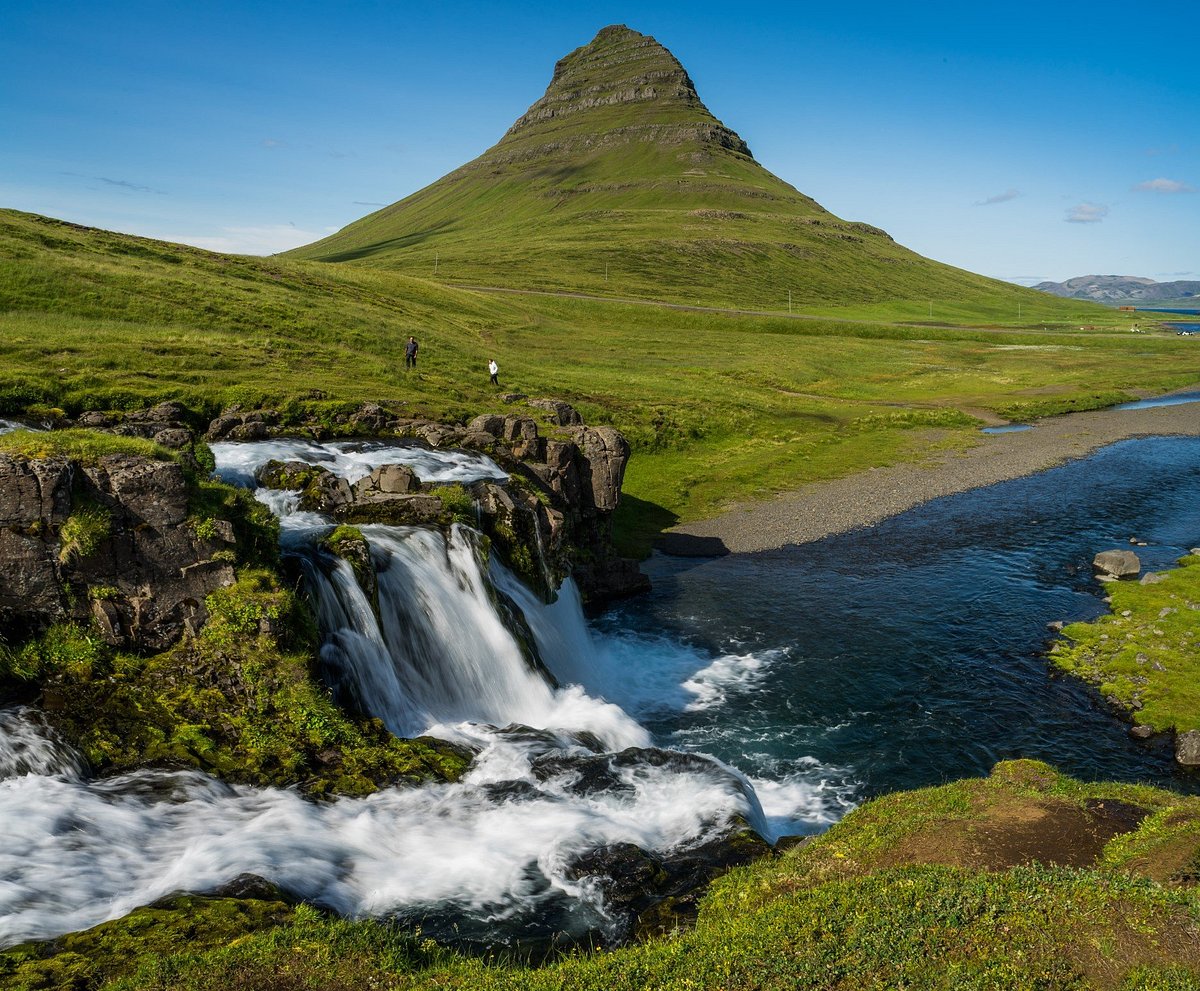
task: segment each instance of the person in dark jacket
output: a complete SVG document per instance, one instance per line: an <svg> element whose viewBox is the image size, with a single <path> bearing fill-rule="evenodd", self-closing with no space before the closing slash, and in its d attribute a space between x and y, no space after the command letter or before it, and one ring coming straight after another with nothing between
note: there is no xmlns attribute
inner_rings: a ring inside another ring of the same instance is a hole
<svg viewBox="0 0 1200 991"><path fill-rule="evenodd" d="M414 336L410 336L405 346L405 367L415 369L417 365L417 353L419 345Z"/></svg>

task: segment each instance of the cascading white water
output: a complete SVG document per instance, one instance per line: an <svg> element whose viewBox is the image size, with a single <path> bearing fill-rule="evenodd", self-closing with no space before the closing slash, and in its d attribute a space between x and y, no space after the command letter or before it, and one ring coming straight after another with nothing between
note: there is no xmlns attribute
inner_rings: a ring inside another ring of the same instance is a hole
<svg viewBox="0 0 1200 991"><path fill-rule="evenodd" d="M608 844L630 843L663 855L715 839L733 817L746 818L767 834L779 816L762 810L745 778L714 761L644 758L636 748L650 746L651 734L627 713L664 705L682 708L698 694L680 685L711 661L684 649L667 665L654 652L631 664L637 642L594 644L570 582L548 607L494 559L485 570L472 531L456 526L449 535L413 528L362 526L378 576L378 614L360 587L350 565L316 547L333 523L319 514L296 512L296 494L258 492L280 517L284 550L303 559L325 640L321 658L357 707L378 716L401 736L425 732L469 744L478 754L462 781L313 804L290 791L225 785L198 772L141 771L99 781L88 780L83 762L27 710L0 711L0 936L0 946L84 928L176 891L206 891L245 872L260 874L297 896L352 916L446 914L492 928L511 918L581 931L610 925L596 884L575 878L569 866L581 854ZM238 477L272 457L327 461L328 452L303 442L269 442L249 452L217 446L223 475ZM556 688L536 670L495 605L492 585L523 613L541 659L560 683ZM488 477L496 466L461 453L426 469L426 481ZM825 796L791 794L816 824L827 820ZM600 768L601 785L582 781L579 760ZM392 457L377 445L352 468L366 475L372 456Z"/></svg>
<svg viewBox="0 0 1200 991"><path fill-rule="evenodd" d="M53 733L36 710L19 707L0 711L0 780L30 775L39 776L56 776L74 780L81 778L86 770L83 760Z"/></svg>
<svg viewBox="0 0 1200 991"><path fill-rule="evenodd" d="M142 771L92 783L69 774L28 773L0 780L0 946L88 927L176 891L206 891L246 871L264 876L298 896L351 916L405 914L450 910L500 921L511 916L535 917L549 905L566 900L574 905L581 929L606 925L598 894L586 883L571 879L567 867L575 856L606 843L630 843L661 852L714 837L727 817L752 813L737 781L716 767L677 769L634 763L615 769L613 790L580 793L569 765L548 773L538 767L539 758L564 752L552 742L505 736L478 726L476 743L484 748L462 782L411 789L389 789L365 798L313 804L290 791L225 785L197 772ZM18 728L8 719L0 724L0 739L11 748L14 731L25 742L36 722ZM58 758L45 771L63 769Z"/></svg>
<svg viewBox="0 0 1200 991"><path fill-rule="evenodd" d="M544 729L592 732L611 749L650 745L649 734L617 707L589 698L577 689L555 690L530 664L512 632L505 626L490 596L474 532L456 524L445 538L438 531L408 527L365 526L361 528L370 545L378 586L378 620L348 565L340 561L326 579L316 567L307 570L316 581L322 627L331 632L322 655L327 664L344 672L361 707L379 717L398 735L409 736L466 722L503 726L513 722Z"/></svg>
<svg viewBox="0 0 1200 991"><path fill-rule="evenodd" d="M291 438L278 438L254 442L219 442L211 445L221 476L231 483L246 486L253 485L255 472L270 460L288 461L293 460L321 466L352 483L368 475L374 468L387 464L402 464L411 467L420 479L439 483L468 482L484 479L503 481L509 476L487 456L459 451L424 448L412 443L390 443L378 441L336 441L324 443Z"/></svg>
<svg viewBox="0 0 1200 991"><path fill-rule="evenodd" d="M684 642L633 631L597 639L585 619L577 587L571 578L564 581L553 604L546 604L494 559L490 571L495 585L519 605L550 671L561 684L580 685L589 695L611 701L639 718L667 713L721 710L732 698L751 689L784 656L781 650L707 656ZM756 828L770 840L831 825L854 806L850 796L828 780L832 770L807 757L777 780L742 776L757 801Z"/></svg>
<svg viewBox="0 0 1200 991"><path fill-rule="evenodd" d="M28 425L0 418L0 434L9 432L20 429L37 430L38 428Z"/></svg>

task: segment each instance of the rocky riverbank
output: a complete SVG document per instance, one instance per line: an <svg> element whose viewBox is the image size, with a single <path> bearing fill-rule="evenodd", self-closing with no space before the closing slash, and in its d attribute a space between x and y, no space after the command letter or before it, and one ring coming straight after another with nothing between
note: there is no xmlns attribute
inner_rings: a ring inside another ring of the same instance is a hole
<svg viewBox="0 0 1200 991"><path fill-rule="evenodd" d="M1196 686L1200 669L1200 649L1196 618L1200 605L1200 547L1180 559L1175 570L1146 573L1134 581L1139 572L1137 559L1129 550L1098 555L1095 568L1109 570L1118 553L1132 559L1132 565L1119 564L1128 580L1109 580L1110 613L1091 623L1073 623L1062 628L1062 639L1053 644L1048 655L1053 666L1092 685L1116 711L1131 722L1131 735L1141 740L1170 739L1178 765L1200 769L1200 712L1196 705Z"/></svg>
<svg viewBox="0 0 1200 991"><path fill-rule="evenodd" d="M1149 436L1200 436L1200 403L1133 410L1100 410L1041 419L1030 430L980 436L978 443L964 451L939 452L922 463L889 466L830 481L815 483L765 502L735 505L718 517L678 526L665 534L658 546L667 553L689 556L703 556L760 551L818 540L829 535L869 526L935 498L950 495L1029 475L1088 455L1103 446L1125 439Z"/></svg>

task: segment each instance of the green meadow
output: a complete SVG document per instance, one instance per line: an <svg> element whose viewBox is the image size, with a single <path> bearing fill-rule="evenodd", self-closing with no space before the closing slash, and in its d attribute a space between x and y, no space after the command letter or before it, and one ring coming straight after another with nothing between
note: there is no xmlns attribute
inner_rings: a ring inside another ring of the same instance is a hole
<svg viewBox="0 0 1200 991"><path fill-rule="evenodd" d="M3 210L0 214L0 415L27 412L47 418L94 409L124 409L176 398L206 417L233 403L320 415L373 400L415 416L459 419L506 407L488 383L486 361L497 358L502 391L557 397L575 404L589 422L618 426L634 447L619 525L628 548L644 550L654 533L673 522L711 515L733 501L765 497L798 484L900 461L918 461L932 450L975 444L981 418L1021 419L1110 404L1140 391L1164 391L1200 382L1200 349L1195 340L1161 332L1130 335L1128 315L1010 288L1032 299L1018 320L1004 300L934 302L948 320L922 323L911 302L886 310L848 302L843 313L756 315L540 294L473 292L372 267L222 255ZM421 341L418 371L405 374L402 345L411 332Z"/></svg>

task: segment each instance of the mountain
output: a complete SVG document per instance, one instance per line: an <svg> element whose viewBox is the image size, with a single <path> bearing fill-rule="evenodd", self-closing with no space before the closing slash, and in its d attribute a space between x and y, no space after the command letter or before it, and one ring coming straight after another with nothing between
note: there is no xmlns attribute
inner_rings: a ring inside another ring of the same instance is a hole
<svg viewBox="0 0 1200 991"><path fill-rule="evenodd" d="M372 265L457 284L573 291L719 305L780 308L788 297L801 304L980 298L1014 299L1024 290L933 262L895 243L887 233L867 224L843 221L757 163L745 141L706 109L683 65L656 40L623 26L611 26L558 62L547 90L491 149L425 188L291 254L297 258Z"/></svg>
<svg viewBox="0 0 1200 991"><path fill-rule="evenodd" d="M1060 283L1048 281L1035 285L1034 289L1064 298L1087 300L1111 305L1165 303L1195 304L1200 296L1200 281L1176 281L1160 283L1148 278L1129 276L1105 276L1089 275L1070 279Z"/></svg>

